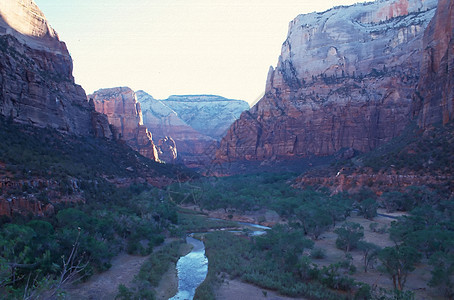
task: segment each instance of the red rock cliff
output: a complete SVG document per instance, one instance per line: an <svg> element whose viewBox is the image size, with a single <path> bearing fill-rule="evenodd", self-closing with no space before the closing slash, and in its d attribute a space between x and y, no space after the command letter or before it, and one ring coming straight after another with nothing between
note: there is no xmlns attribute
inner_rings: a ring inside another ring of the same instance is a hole
<svg viewBox="0 0 454 300"><path fill-rule="evenodd" d="M398 136L411 118L413 97L419 78L420 64L422 55L424 31L435 12L437 0L392 0L366 3L334 8L323 13L313 13L299 16L290 23L288 36L282 47L282 52L276 68L271 68L268 76L265 95L258 103L231 126L228 133L222 140L215 157L220 161L243 160L266 160L272 158L290 158L313 155L330 155L345 147L363 151L368 151Z"/></svg>
<svg viewBox="0 0 454 300"><path fill-rule="evenodd" d="M88 102L84 91L80 86L75 84L72 74L72 60L64 43L60 41L57 34L49 25L43 14L33 1L8 0L10 1L0 1L0 114L17 122L25 123L43 127L49 126L62 131L83 135L94 134L107 137L111 136L109 128L103 128L107 120L96 113L94 109Z"/></svg>
<svg viewBox="0 0 454 300"><path fill-rule="evenodd" d="M114 128L114 133L116 138L124 141L132 148L144 156L154 160L159 161L158 152L152 139L152 135L143 124L142 113L139 103L134 92L129 87L116 87L118 88L101 89L88 96L94 103L97 112L101 113L107 116L109 122Z"/></svg>
<svg viewBox="0 0 454 300"><path fill-rule="evenodd" d="M419 122L420 126L425 127L432 123L443 122L444 125L449 121L454 119L454 18L454 2L450 0L439 0L439 4L435 15L425 32L424 39L424 54L421 72L421 78L419 82L418 91L416 98L416 113L419 114Z"/></svg>

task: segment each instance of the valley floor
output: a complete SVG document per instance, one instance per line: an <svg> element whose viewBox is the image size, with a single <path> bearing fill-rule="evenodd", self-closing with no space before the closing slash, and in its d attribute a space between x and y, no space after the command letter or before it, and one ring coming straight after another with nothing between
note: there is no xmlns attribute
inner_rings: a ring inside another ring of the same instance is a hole
<svg viewBox="0 0 454 300"><path fill-rule="evenodd" d="M137 256L121 254L112 261L112 267L107 271L90 278L87 282L76 285L68 289L67 299L75 300L90 299L114 299L120 284L128 285L139 271L143 263L147 260L148 256ZM215 295L217 299L273 299L277 300L300 299L305 298L291 298L280 295L276 292L264 289L251 284L245 283L237 279L232 280L225 278L220 286L216 288ZM381 247L393 246L393 242L389 238L387 233L378 233L371 230L369 225L373 223L389 227L391 223L398 214L381 214L370 221L354 214L346 221L360 223L364 228L364 239ZM415 292L416 299L444 299L433 289L429 288L426 284L430 278L430 271L427 264L420 263L410 275L406 284L407 289ZM375 286L386 288L392 288L392 281L388 276L373 268L366 273L363 271L362 252L355 250L350 253L357 270L351 277L359 281ZM335 243L337 236L331 229L320 236L314 246L323 249L326 254L325 258L312 260L320 266L325 266L342 260L346 257L344 251L337 249ZM163 276L156 290L156 299L167 299L175 295L178 289L178 278L174 264ZM244 215L241 221L253 221L257 216L250 216ZM188 253L191 249L183 249L183 252ZM169 243L170 239L166 239L165 244ZM198 210L195 206L190 210ZM157 247L155 251L161 248Z"/></svg>
<svg viewBox="0 0 454 300"><path fill-rule="evenodd" d="M94 275L86 282L81 283L71 287L67 291L67 299L72 300L86 300L90 299L97 300L109 300L114 299L118 292L118 286L121 284L128 285L139 271L142 265L149 256L137 256L125 254L121 254L112 260L112 267L108 270L102 273Z"/></svg>
<svg viewBox="0 0 454 300"><path fill-rule="evenodd" d="M71 286L67 290L67 294L65 299L72 300L113 300L118 293L118 285L124 285L128 288L135 275L139 273L140 269L149 256L143 256L131 255L123 253L114 258L111 263L112 267L108 270L102 273L97 274L91 277L88 281ZM177 293L178 287L178 279L175 266L172 266L163 276L159 285L156 291L156 299L161 300L168 299ZM176 239L166 239L163 245L154 248L154 253L163 247L162 246L167 244ZM189 252L190 248L184 246L183 252Z"/></svg>

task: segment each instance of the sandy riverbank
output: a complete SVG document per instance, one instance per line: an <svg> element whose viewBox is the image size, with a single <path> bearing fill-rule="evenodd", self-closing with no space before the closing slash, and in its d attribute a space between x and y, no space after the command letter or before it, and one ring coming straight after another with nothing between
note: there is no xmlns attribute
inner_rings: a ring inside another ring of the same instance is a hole
<svg viewBox="0 0 454 300"><path fill-rule="evenodd" d="M156 300L166 300L176 295L178 291L178 276L176 266L176 264L172 264L169 268L167 272L163 275L157 288L156 289ZM188 254L192 249L192 245L186 244L182 244L180 248L180 256L184 256Z"/></svg>

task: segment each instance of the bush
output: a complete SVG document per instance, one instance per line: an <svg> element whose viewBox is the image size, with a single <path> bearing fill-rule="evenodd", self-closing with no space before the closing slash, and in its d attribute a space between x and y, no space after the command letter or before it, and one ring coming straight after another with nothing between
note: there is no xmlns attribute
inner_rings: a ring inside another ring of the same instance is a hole
<svg viewBox="0 0 454 300"><path fill-rule="evenodd" d="M326 251L324 249L320 248L315 248L311 250L311 255L310 253L311 258L316 259L322 259L326 257Z"/></svg>

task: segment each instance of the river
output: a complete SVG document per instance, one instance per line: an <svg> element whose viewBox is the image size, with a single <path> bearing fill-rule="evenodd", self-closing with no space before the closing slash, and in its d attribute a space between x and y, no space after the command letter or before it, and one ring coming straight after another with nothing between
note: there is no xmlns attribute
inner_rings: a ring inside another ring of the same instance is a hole
<svg viewBox="0 0 454 300"><path fill-rule="evenodd" d="M190 253L180 258L177 263L178 285L178 293L173 297L169 299L173 300L192 300L195 294L197 287L205 280L208 269L208 260L205 254L205 250L204 243L201 241L188 236L185 241L193 246L193 248ZM236 222L244 228L250 230L249 235L254 236L265 234L269 227L248 223Z"/></svg>
<svg viewBox="0 0 454 300"><path fill-rule="evenodd" d="M188 254L180 258L177 263L178 283L178 293L170 299L175 300L185 300L187 299L192 300L194 296L196 288L205 280L208 268L208 260L205 254L205 248L203 242L188 236L186 239L187 243L192 245L193 247L192 251Z"/></svg>

